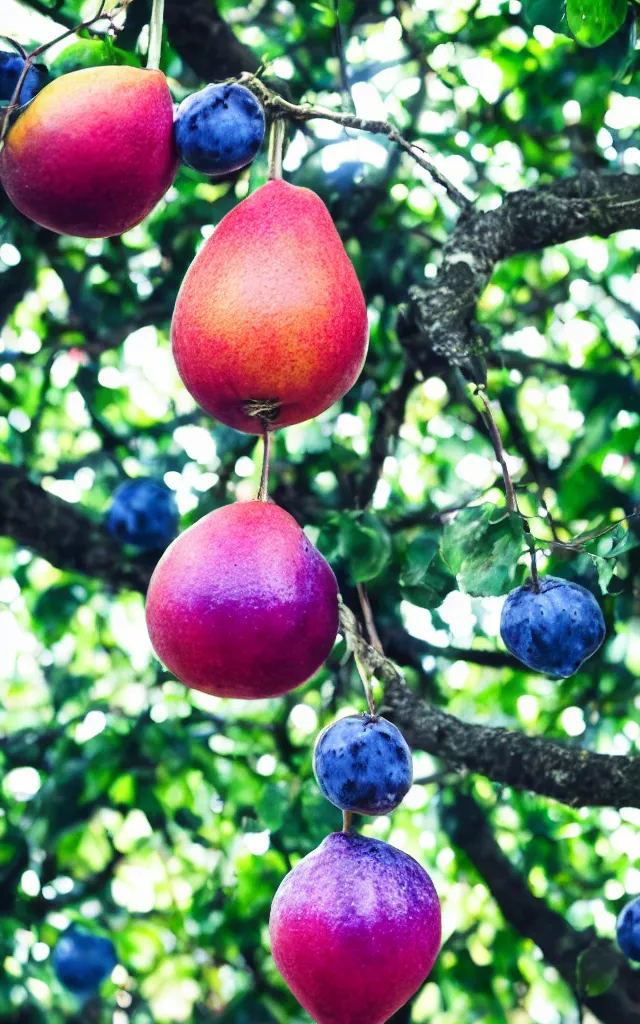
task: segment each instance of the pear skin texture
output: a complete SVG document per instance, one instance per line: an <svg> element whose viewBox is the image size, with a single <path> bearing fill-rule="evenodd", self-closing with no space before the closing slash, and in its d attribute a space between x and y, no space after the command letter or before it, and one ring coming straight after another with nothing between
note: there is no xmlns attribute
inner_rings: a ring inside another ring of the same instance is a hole
<svg viewBox="0 0 640 1024"><path fill-rule="evenodd" d="M331 568L287 512L270 502L249 500L214 510L178 537L162 556L153 574L147 594L146 614L150 640L159 659L184 685L221 697L256 699L279 696L302 684L318 670L332 650L338 630L337 582Z"/></svg>
<svg viewBox="0 0 640 1024"><path fill-rule="evenodd" d="M360 374L368 346L368 324L364 298L354 269L325 205L314 192L278 180L270 181L233 209L219 224L192 263L178 295L172 323L172 342L175 361L185 386L204 410L226 425L248 433L260 434L263 428L259 418L247 415L244 403L253 400L279 403L271 425L279 428L314 418L348 392Z"/></svg>
<svg viewBox="0 0 640 1024"><path fill-rule="evenodd" d="M173 103L165 76L159 71L123 66L105 66L78 70L54 80L41 91L9 130L0 159L0 179L12 203L25 215L38 224L60 234L87 237L107 237L121 234L143 221L171 185L177 172L178 160L173 133Z"/></svg>
<svg viewBox="0 0 640 1024"><path fill-rule="evenodd" d="M273 900L270 919L272 952L277 968L294 995L317 1024L385 1024L423 985L438 955L441 939L441 912L438 896L429 875L412 857L383 842L350 832L331 833L318 848L301 860L283 880Z"/></svg>

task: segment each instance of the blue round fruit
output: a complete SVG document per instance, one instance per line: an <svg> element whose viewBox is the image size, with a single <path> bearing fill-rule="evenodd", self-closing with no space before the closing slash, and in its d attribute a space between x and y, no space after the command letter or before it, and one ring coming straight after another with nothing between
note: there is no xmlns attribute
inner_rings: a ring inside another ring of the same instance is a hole
<svg viewBox="0 0 640 1024"><path fill-rule="evenodd" d="M265 120L263 108L251 92L243 86L235 84L212 85L186 98L179 106L175 118L175 137L181 160L190 167L205 174L220 176L240 169L248 165L255 157L263 141L265 132Z"/></svg>
<svg viewBox="0 0 640 1024"><path fill-rule="evenodd" d="M0 50L0 103L9 103L12 97L25 64L23 57L17 53ZM20 92L19 102L23 105L30 101L44 86L48 80L48 71L43 65L32 65L27 73Z"/></svg>
<svg viewBox="0 0 640 1024"><path fill-rule="evenodd" d="M629 959L640 962L640 895L628 903L621 912L617 921L617 940L621 950Z"/></svg>
<svg viewBox="0 0 640 1024"><path fill-rule="evenodd" d="M131 544L146 550L156 550L164 548L174 539L178 532L179 516L173 492L164 485L150 479L141 479L126 482L115 491L112 503L107 515L107 527L112 536L122 543Z"/></svg>
<svg viewBox="0 0 640 1024"><path fill-rule="evenodd" d="M98 936L71 925L59 939L53 951L53 968L57 978L68 991L82 1000L89 998L110 975L118 961L114 945L109 939Z"/></svg>
<svg viewBox="0 0 640 1024"><path fill-rule="evenodd" d="M328 800L344 811L370 815L383 815L389 813L399 805L412 784L413 770L411 750L397 727L383 718L366 714L344 717L324 729L317 738L314 751L314 772L321 791Z"/></svg>
<svg viewBox="0 0 640 1024"><path fill-rule="evenodd" d="M573 674L602 645L606 632L603 616L595 597L586 589L578 584L551 576L541 577L538 593L530 582L512 591L504 604L501 619L501 636L508 650L528 667L556 678L565 678Z"/></svg>

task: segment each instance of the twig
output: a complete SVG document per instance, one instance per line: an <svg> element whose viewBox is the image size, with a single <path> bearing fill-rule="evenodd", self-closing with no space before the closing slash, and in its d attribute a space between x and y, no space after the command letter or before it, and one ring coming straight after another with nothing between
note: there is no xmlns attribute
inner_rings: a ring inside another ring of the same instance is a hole
<svg viewBox="0 0 640 1024"><path fill-rule="evenodd" d="M501 467L504 483L507 506L510 511L521 516L525 538L530 553L532 586L535 593L540 593L540 588L537 561L537 554L535 542L526 518L521 515L518 505L514 486L507 466L502 438L498 427L492 412L490 402L483 387L474 386L474 394L479 397L484 407L483 417L487 425L496 457Z"/></svg>
<svg viewBox="0 0 640 1024"><path fill-rule="evenodd" d="M164 14L164 6L165 0L153 0L153 4L149 28L149 41L147 57L147 69L152 70L158 70L160 66L162 45Z"/></svg>
<svg viewBox="0 0 640 1024"><path fill-rule="evenodd" d="M353 111L354 107L353 100L349 86L349 73L346 58L343 33L339 10L339 0L333 0L334 13L335 17L335 30L336 48L338 56L340 68L341 88L343 100L348 107Z"/></svg>
<svg viewBox="0 0 640 1024"><path fill-rule="evenodd" d="M267 423L264 424L263 441L264 445L263 460L260 484L257 499L261 501L268 501L269 477L271 453L271 432Z"/></svg>
<svg viewBox="0 0 640 1024"><path fill-rule="evenodd" d="M357 583L357 591L363 614L367 631L371 645L381 654L384 655L383 647L377 631L369 598L365 587L363 583Z"/></svg>
<svg viewBox="0 0 640 1024"><path fill-rule="evenodd" d="M333 111L319 106L301 105L293 104L268 88L253 73L245 72L238 76L237 81L251 89L261 100L266 109L273 113L278 111L292 120L305 122L315 119L324 119L348 128L373 134L384 135L406 152L444 188L451 199L463 210L470 210L474 201L462 193L437 167L420 146L405 139L390 121L364 119L349 113Z"/></svg>
<svg viewBox="0 0 640 1024"><path fill-rule="evenodd" d="M276 119L272 122L269 140L268 169L268 180L282 179L283 175L283 152L286 133L286 122L282 117Z"/></svg>
<svg viewBox="0 0 640 1024"><path fill-rule="evenodd" d="M356 652L354 650L354 660L363 685L367 702L369 712L371 716L375 716L376 712L375 703L370 677L367 669Z"/></svg>
<svg viewBox="0 0 640 1024"><path fill-rule="evenodd" d="M343 811L343 827L342 831L347 832L351 829L352 823L352 812L347 811Z"/></svg>
<svg viewBox="0 0 640 1024"><path fill-rule="evenodd" d="M483 417L485 418L496 457L501 467L504 483L507 506L511 512L519 512L515 491L506 462L504 449L500 432L494 419L489 400L483 388L474 386L474 394L480 398L484 407Z"/></svg>

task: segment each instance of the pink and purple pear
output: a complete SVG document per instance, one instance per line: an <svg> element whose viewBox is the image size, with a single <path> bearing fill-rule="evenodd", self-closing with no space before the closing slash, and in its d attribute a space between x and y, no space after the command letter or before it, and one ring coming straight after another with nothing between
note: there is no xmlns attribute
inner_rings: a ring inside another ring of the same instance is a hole
<svg viewBox="0 0 640 1024"><path fill-rule="evenodd" d="M164 553L153 574L147 595L146 612L149 634L156 654L171 672L187 686L221 697L256 699L279 696L302 684L318 670L332 650L338 627L337 581L330 567L288 512L265 500L236 503L213 511L177 538Z"/></svg>
<svg viewBox="0 0 640 1024"><path fill-rule="evenodd" d="M284 879L275 896L271 910L270 931L274 961L290 989L317 1024L383 1024L413 996L425 981L439 953L441 937L441 916L439 900L429 875L413 858L385 843L348 832L329 834L320 847L303 859Z"/></svg>

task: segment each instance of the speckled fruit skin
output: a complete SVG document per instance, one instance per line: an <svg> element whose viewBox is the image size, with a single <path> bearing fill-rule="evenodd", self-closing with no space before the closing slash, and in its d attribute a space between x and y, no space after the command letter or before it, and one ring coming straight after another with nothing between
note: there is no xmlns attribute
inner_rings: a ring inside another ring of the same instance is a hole
<svg viewBox="0 0 640 1024"><path fill-rule="evenodd" d="M289 514L269 502L253 501L229 505L210 513L175 540L162 557L153 574L147 596L146 611L150 640L160 660L186 685L222 697L257 699L282 695L310 678L328 657L336 638L338 623L337 582L330 567Z"/></svg>
<svg viewBox="0 0 640 1024"><path fill-rule="evenodd" d="M109 976L118 962L114 946L110 939L97 936L71 925L59 939L54 949L52 961L55 974L62 985L73 994L83 999L89 998Z"/></svg>
<svg viewBox="0 0 640 1024"><path fill-rule="evenodd" d="M618 944L625 956L632 960L640 962L640 897L636 897L623 908L617 920L617 938Z"/></svg>
<svg viewBox="0 0 640 1024"><path fill-rule="evenodd" d="M255 157L264 139L265 129L265 120L263 108L252 93L246 87L236 84L212 84L182 100L175 117L175 133L178 150L182 161L192 168L205 174L218 176L228 174L247 166Z"/></svg>
<svg viewBox="0 0 640 1024"><path fill-rule="evenodd" d="M599 606L593 595L581 585L559 578L547 576L540 578L540 593L535 593L530 582L510 592L503 607L501 619L501 636L508 650L528 667L555 678L565 678L576 672L584 661L600 647L606 635L605 623Z"/></svg>
<svg viewBox="0 0 640 1024"><path fill-rule="evenodd" d="M10 199L21 212L35 222L58 233L87 237L106 237L123 233L143 220L170 187L179 163L173 133L173 104L165 76L160 72L124 66L107 66L82 69L55 79L38 94L10 129L0 158L0 179Z"/></svg>
<svg viewBox="0 0 640 1024"><path fill-rule="evenodd" d="M187 273L178 296L172 324L173 352L181 378L194 398L209 413L227 425L249 433L262 433L260 420L245 413L244 402L251 400L271 400L280 403L273 425L286 426L312 418L341 398L357 380L365 358L368 340L366 307L359 282L326 207L314 192L277 180L266 183L225 217L202 248Z"/></svg>
<svg viewBox="0 0 640 1024"><path fill-rule="evenodd" d="M366 714L345 717L330 725L319 734L314 748L314 770L317 782L324 796L342 810L369 815L383 815L391 812L400 804L412 784L413 770L411 751L398 728L383 718Z"/></svg>
<svg viewBox="0 0 640 1024"><path fill-rule="evenodd" d="M283 979L317 1024L383 1024L422 986L438 954L441 938L441 916L439 900L429 876L413 858L385 843L353 833L333 833L286 876L275 895L271 912L270 929L273 957Z"/></svg>

